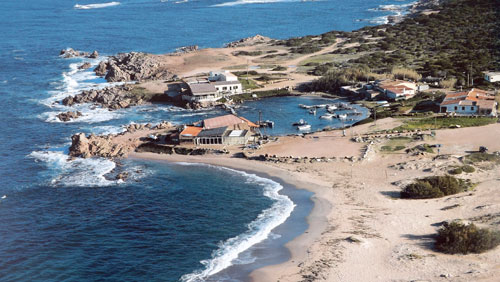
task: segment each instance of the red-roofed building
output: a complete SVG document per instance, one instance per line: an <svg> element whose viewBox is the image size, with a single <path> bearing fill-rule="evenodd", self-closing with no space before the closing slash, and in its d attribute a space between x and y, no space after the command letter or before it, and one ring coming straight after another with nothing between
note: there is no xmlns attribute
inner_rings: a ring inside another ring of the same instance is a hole
<svg viewBox="0 0 500 282"><path fill-rule="evenodd" d="M413 97L416 93L417 87L415 83L399 80L384 80L376 83L375 88L379 91L385 94L388 98L393 100L408 99Z"/></svg>
<svg viewBox="0 0 500 282"><path fill-rule="evenodd" d="M485 91L478 89L473 88L470 91L453 93L447 94L442 103L440 104L441 112L461 114L462 115L476 115L497 116L497 104L494 96L489 94Z"/></svg>

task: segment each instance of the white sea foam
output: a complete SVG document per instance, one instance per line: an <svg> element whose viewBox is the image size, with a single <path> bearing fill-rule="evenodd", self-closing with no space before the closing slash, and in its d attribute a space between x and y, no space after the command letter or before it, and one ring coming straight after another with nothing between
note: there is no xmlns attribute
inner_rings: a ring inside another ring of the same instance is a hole
<svg viewBox="0 0 500 282"><path fill-rule="evenodd" d="M79 158L70 161L68 157L63 151L34 151L28 156L35 159L35 160L45 162L47 166L53 174L51 181L50 180L51 185L58 187L72 186L83 187L90 187L109 186L118 184L119 182L106 179L104 176L115 168L116 164L109 160L101 158L91 158L87 159Z"/></svg>
<svg viewBox="0 0 500 282"><path fill-rule="evenodd" d="M232 169L215 166L207 165L214 168L233 172L244 176L248 182L257 184L263 187L264 191L263 194L274 201L271 207L262 211L255 220L248 224L248 230L237 236L220 243L217 250L212 253L212 259L200 261L206 268L182 276L181 281L192 282L205 281L207 278L236 263L243 263L237 256L254 245L270 237L271 231L276 227L285 222L292 212L295 205L288 196L278 194L283 186L272 180L260 177L256 175L243 172ZM201 164L179 163L183 165L203 165ZM245 258L243 261L249 262Z"/></svg>
<svg viewBox="0 0 500 282"><path fill-rule="evenodd" d="M96 123L118 118L123 114L118 111L111 112L105 109L88 104L77 104L70 107L59 104L60 101L69 96L73 96L79 94L82 90L99 89L124 84L121 82L117 83L99 82L100 79L92 70L100 61L108 59L105 56L98 59L92 59L82 58L77 62L70 63L68 71L62 73L62 80L55 84L55 90L48 92L51 96L39 102L54 110L39 115L39 117L47 122L56 123L61 121L56 117L60 112L71 111L78 111L82 112L83 116L68 122L79 122ZM78 66L85 62L89 62L92 67L85 70L78 69Z"/></svg>
<svg viewBox="0 0 500 282"><path fill-rule="evenodd" d="M240 5L259 4L275 3L284 2L298 2L301 0L236 0L238 1L227 2L219 4L213 5L213 7L220 7L235 6Z"/></svg>
<svg viewBox="0 0 500 282"><path fill-rule="evenodd" d="M82 5L78 4L74 5L74 9L84 9L82 10L93 9L103 8L120 5L120 2L108 2L106 3L102 3L92 4Z"/></svg>

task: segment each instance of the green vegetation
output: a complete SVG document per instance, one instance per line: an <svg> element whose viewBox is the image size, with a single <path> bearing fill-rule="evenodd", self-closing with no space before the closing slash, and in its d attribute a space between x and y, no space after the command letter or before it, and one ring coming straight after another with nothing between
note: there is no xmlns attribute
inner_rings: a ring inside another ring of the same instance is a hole
<svg viewBox="0 0 500 282"><path fill-rule="evenodd" d="M270 70L273 71L283 71L287 70L287 67L281 66L277 66L274 68Z"/></svg>
<svg viewBox="0 0 500 282"><path fill-rule="evenodd" d="M466 224L459 222L453 222L444 225L438 232L435 244L436 248L440 251L451 254L457 254L480 253L496 248L500 243L500 232L484 228L479 228L473 224Z"/></svg>
<svg viewBox="0 0 500 282"><path fill-rule="evenodd" d="M406 148L406 144L412 141L412 139L408 137L395 137L390 139L381 147L381 151L386 152L395 152L400 151Z"/></svg>
<svg viewBox="0 0 500 282"><path fill-rule="evenodd" d="M314 91L334 91L338 90L339 80L338 75L331 75L330 72L342 73L338 70L359 69L369 69L372 73L385 74L393 73L398 79L402 77L417 80L421 77L429 76L447 79L440 83L442 87L467 86L467 76L471 74L474 79L474 87L493 88L492 84L487 83L483 78L483 70L500 70L500 22L498 18L500 7L497 0L447 0L439 7L434 7L440 12L427 15L421 14L414 17L408 17L398 24L367 27L351 32L331 32L334 36L344 38L346 43L359 43L355 47L336 49L335 54L363 54L357 58L354 58L340 65L325 65L322 71L315 72L324 76L313 84ZM321 46L321 41L310 36L300 39L296 38L286 46Z"/></svg>
<svg viewBox="0 0 500 282"><path fill-rule="evenodd" d="M242 85L243 89L245 90L249 89L251 90L253 89L257 89L261 87L253 80L252 79L240 78L239 80Z"/></svg>
<svg viewBox="0 0 500 282"><path fill-rule="evenodd" d="M261 51L236 51L238 52L233 52L233 55L236 56L259 56L263 54L263 52Z"/></svg>
<svg viewBox="0 0 500 282"><path fill-rule="evenodd" d="M404 119L404 124L394 129L399 131L406 130L414 130L421 129L419 130L438 129L445 128L464 127L468 127L481 126L491 124L497 122L497 118L483 117L429 117L427 118L412 118Z"/></svg>
<svg viewBox="0 0 500 282"><path fill-rule="evenodd" d="M455 194L461 192L465 191L471 187L470 181L466 180L459 179L452 176L447 175L445 176L435 176L427 177L422 179L418 179L413 183L406 186L401 193L401 198L418 199L422 199L437 198Z"/></svg>
<svg viewBox="0 0 500 282"><path fill-rule="evenodd" d="M359 81L373 80L375 77L370 73L368 69L364 68L350 68L346 69L327 72L325 75L311 84L310 89L312 91L337 92L342 86L351 85Z"/></svg>
<svg viewBox="0 0 500 282"><path fill-rule="evenodd" d="M257 91L250 93L246 93L238 95L235 95L231 97L233 101L238 103L242 102L246 100L250 100L258 98L272 97L277 96L289 96L290 94L289 90L283 89L274 89L276 90L262 91Z"/></svg>
<svg viewBox="0 0 500 282"><path fill-rule="evenodd" d="M500 164L500 156L495 154L483 153L478 152L476 153L472 153L465 156L464 163L469 164L474 164L482 162L493 162L499 164Z"/></svg>
<svg viewBox="0 0 500 282"><path fill-rule="evenodd" d="M463 165L465 166L457 166L453 167L449 170L448 171L449 174L456 175L460 174L463 172L468 173L472 173L476 170L475 169L473 166L467 165Z"/></svg>

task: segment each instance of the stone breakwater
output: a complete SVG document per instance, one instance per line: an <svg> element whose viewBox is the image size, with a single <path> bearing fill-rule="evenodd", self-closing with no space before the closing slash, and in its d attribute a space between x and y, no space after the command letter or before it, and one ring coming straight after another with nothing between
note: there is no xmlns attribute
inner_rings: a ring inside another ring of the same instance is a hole
<svg viewBox="0 0 500 282"><path fill-rule="evenodd" d="M151 80L168 80L173 78L174 74L167 69L167 65L166 63L168 56L150 54L138 52L131 52L129 53L119 53L118 55L109 57L108 61L102 61L94 70L97 75L105 78L108 82L146 81Z"/></svg>
<svg viewBox="0 0 500 282"><path fill-rule="evenodd" d="M163 122L153 127L151 124L132 124L127 127L125 132L117 134L111 134L99 136L93 134L87 135L84 133L77 133L71 137L72 143L69 149L69 156L73 158L77 157L86 158L94 157L117 158L121 158L125 157L143 143L144 136L151 134L156 134L174 128L172 124L168 122Z"/></svg>

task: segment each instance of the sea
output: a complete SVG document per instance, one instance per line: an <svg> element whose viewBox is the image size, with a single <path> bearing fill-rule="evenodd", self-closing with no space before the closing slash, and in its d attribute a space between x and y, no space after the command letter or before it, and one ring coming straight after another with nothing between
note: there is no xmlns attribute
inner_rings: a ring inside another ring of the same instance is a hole
<svg viewBox="0 0 500 282"><path fill-rule="evenodd" d="M222 114L220 109L188 110L164 104L147 105L113 112L90 105L80 105L70 108L60 105L61 99L85 89L99 88L111 85L91 72L78 70L78 66L87 61L94 66L107 57L120 52L138 51L156 53L172 52L180 46L221 47L228 42L259 34L279 39L321 33L333 30L350 31L364 26L386 23L388 15L404 14L411 1L385 0L327 0L309 1L279 0L125 0L117 2L93 0L0 0L0 281L246 281L250 272L260 267L286 261L290 255L284 244L307 230L306 218L312 208L311 193L263 174L199 164L156 162L128 159L115 161L98 158L69 160L67 155L72 135L79 132L102 134L123 132L125 124L168 121L180 124ZM319 119L308 114L299 104L313 105L330 102L318 97L276 97L245 103L236 109L237 113L255 121L261 111L263 118L275 121L276 128L265 131L269 135L298 134L290 123L301 117L312 123L312 130L341 126L338 122ZM69 47L85 51L97 50L101 56L97 59L63 59L58 56L60 51ZM84 114L80 119L66 123L57 120L56 113L77 109ZM131 175L126 181L116 180L115 176L124 170Z"/></svg>

